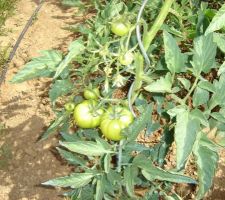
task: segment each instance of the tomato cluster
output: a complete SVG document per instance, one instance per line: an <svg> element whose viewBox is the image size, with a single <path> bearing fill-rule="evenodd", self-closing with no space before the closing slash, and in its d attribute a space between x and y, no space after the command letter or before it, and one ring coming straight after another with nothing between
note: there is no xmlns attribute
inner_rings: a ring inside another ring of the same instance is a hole
<svg viewBox="0 0 225 200"><path fill-rule="evenodd" d="M131 112L127 108L120 106L116 106L110 107L105 110L99 104L97 100L100 95L99 88L93 89L85 89L84 94L85 100L80 103L76 105L70 102L64 105L67 112L73 113L73 118L77 126L81 128L93 128L100 127L100 129L105 138L112 140L117 141L121 140L123 138L121 133L123 129L129 126L133 121L133 117Z"/></svg>

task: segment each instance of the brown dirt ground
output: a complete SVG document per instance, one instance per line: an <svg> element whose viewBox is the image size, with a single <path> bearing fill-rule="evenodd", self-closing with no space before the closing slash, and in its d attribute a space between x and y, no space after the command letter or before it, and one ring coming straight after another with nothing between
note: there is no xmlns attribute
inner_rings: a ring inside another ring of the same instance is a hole
<svg viewBox="0 0 225 200"><path fill-rule="evenodd" d="M70 32L62 28L78 20L73 15L75 11L72 9L65 9L60 4L60 0L47 0L22 42L13 60L10 65L5 84L2 85L0 96L0 125L4 124L6 130L0 132L0 200L57 200L62 198L58 196L62 191L51 188L41 187L40 183L55 177L67 175L70 171L70 167L62 163L55 155L52 151L57 144L57 138L52 138L42 142L37 142L37 140L47 126L54 117L49 105L48 93L49 80L43 79L36 80L14 85L8 83L14 74L28 61L33 57L38 55L39 51L53 48L65 50L68 44L73 38ZM12 31L6 36L0 38L2 45L14 44L19 34L35 8L38 0L20 0L17 7L16 15L7 21L6 27ZM215 200L221 200L225 199L225 153L222 152L219 167L214 183L214 188L206 199ZM187 188L180 192L187 193Z"/></svg>

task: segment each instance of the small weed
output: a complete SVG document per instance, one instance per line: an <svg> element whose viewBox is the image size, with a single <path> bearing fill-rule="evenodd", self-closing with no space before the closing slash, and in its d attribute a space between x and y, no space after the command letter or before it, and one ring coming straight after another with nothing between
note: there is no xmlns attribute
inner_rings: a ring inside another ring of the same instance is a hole
<svg viewBox="0 0 225 200"><path fill-rule="evenodd" d="M1 0L0 3L0 36L3 32L4 34L3 27L7 18L11 16L12 16L13 13L15 9L15 7L17 0Z"/></svg>
<svg viewBox="0 0 225 200"><path fill-rule="evenodd" d="M9 144L5 144L1 147L0 148L0 170L3 169L7 168L8 165L11 158L12 158L12 154L11 147Z"/></svg>

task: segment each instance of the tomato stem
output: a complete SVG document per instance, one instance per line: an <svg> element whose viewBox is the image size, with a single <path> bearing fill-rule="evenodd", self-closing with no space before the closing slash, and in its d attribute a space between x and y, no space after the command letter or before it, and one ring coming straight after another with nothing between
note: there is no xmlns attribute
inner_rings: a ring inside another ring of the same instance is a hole
<svg viewBox="0 0 225 200"><path fill-rule="evenodd" d="M167 16L170 11L170 9L174 0L166 0L161 9L160 12L151 28L145 35L144 33L143 40L145 50L149 50L148 49L152 41L155 37L157 33L161 27Z"/></svg>

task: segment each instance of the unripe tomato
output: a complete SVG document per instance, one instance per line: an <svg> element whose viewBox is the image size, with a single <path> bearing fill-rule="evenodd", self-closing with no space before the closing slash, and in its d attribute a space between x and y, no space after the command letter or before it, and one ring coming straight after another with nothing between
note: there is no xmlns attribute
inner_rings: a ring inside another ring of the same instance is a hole
<svg viewBox="0 0 225 200"><path fill-rule="evenodd" d="M74 120L79 127L84 128L94 128L100 125L101 119L104 112L105 111L101 108L97 109L96 108L98 104L97 101L93 100L85 100L79 104L75 107L74 114Z"/></svg>
<svg viewBox="0 0 225 200"><path fill-rule="evenodd" d="M129 65L133 62L134 58L134 56L132 52L129 51L125 53L120 55L119 58L119 62L123 65Z"/></svg>
<svg viewBox="0 0 225 200"><path fill-rule="evenodd" d="M131 112L127 109L119 106L120 107L110 108L103 114L102 119L100 126L100 128L103 134L106 138L111 140L118 141L122 139L123 138L121 134L122 129L123 129L127 127L133 122L133 116Z"/></svg>
<svg viewBox="0 0 225 200"><path fill-rule="evenodd" d="M75 107L75 103L71 102L69 102L65 104L64 107L66 111L70 113L74 111Z"/></svg>
<svg viewBox="0 0 225 200"><path fill-rule="evenodd" d="M89 99L88 100L90 99L97 100L100 95L100 92L98 88L90 89L86 88L84 91L84 95L85 99Z"/></svg>
<svg viewBox="0 0 225 200"><path fill-rule="evenodd" d="M130 22L120 19L117 20L113 22L112 21L111 27L111 31L115 34L119 36L123 36L127 35L131 27L131 26Z"/></svg>

